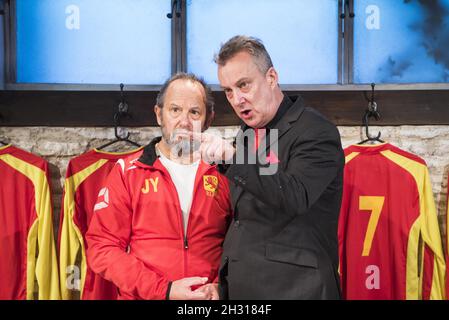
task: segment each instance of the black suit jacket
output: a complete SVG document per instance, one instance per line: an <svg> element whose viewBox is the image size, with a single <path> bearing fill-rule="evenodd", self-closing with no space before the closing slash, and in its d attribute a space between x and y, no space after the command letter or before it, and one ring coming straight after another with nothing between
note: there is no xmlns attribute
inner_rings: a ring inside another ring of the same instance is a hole
<svg viewBox="0 0 449 320"><path fill-rule="evenodd" d="M340 299L339 279L337 271L338 261L338 251L337 228L342 191L344 157L338 129L315 110L305 106L301 97L284 97L276 116L267 128L278 130L278 149L276 155L279 160L277 172L271 175L260 175L261 164L231 164L225 173L231 182L231 193L234 210L234 220L229 229L225 239L220 271L220 298L239 299ZM269 150L274 152L273 141L269 141L267 155ZM244 145L245 152L250 152L251 147ZM259 148L260 153L266 148Z"/></svg>

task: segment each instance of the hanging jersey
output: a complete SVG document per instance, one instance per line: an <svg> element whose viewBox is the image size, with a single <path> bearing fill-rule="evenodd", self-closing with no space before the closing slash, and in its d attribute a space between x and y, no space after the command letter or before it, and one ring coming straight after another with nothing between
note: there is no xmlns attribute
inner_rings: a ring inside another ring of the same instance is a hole
<svg viewBox="0 0 449 320"><path fill-rule="evenodd" d="M112 153L104 152L93 149L71 160L68 164L61 207L59 235L59 261L61 294L63 299L76 299L79 295L81 299L96 300L114 300L117 296L117 289L113 284L92 272L86 259L86 249L85 234L89 226L98 196L103 192L102 187L109 173L118 160L131 155L141 150L141 148L129 152L119 153ZM108 203L108 194L103 194L104 203Z"/></svg>
<svg viewBox="0 0 449 320"><path fill-rule="evenodd" d="M344 173L344 189L338 229L341 283L344 299L420 299L424 298L439 299L443 298L445 266L437 217L428 170L424 160L389 144L385 143L380 145L354 145L345 149L346 163Z"/></svg>
<svg viewBox="0 0 449 320"><path fill-rule="evenodd" d="M0 148L0 174L1 178L0 191L0 299L56 299L60 299L58 270L55 246L54 242L51 200L51 192L49 182L48 164L44 159L13 146L9 145Z"/></svg>

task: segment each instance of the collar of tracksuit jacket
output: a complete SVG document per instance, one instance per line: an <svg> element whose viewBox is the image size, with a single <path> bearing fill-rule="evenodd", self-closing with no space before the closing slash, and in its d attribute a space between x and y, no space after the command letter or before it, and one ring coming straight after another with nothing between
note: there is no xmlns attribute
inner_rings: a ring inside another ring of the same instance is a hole
<svg viewBox="0 0 449 320"><path fill-rule="evenodd" d="M146 146L145 146L142 154L138 161L149 166L153 166L154 163L158 158L159 157L156 152L156 144L160 142L162 137L156 137Z"/></svg>

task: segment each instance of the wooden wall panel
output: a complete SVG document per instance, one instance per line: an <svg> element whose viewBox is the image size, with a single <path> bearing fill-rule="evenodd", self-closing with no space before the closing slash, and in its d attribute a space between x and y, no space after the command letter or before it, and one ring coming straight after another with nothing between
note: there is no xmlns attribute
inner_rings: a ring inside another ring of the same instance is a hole
<svg viewBox="0 0 449 320"><path fill-rule="evenodd" d="M113 91L0 91L0 126L77 126L81 127L102 126L112 126L114 114L120 101L120 93ZM381 125L449 125L449 90L422 90L410 91L401 90L395 91L376 91L375 98L382 117L380 121L372 124ZM368 105L363 91L305 91L300 93L309 105L316 108L337 125L360 125L364 112ZM131 118L122 120L125 126L156 126L156 121L153 111L157 92L151 91L130 91L125 93L126 100L130 108ZM218 91L214 93L216 104L216 117L214 125L237 125L240 121L234 114L223 93ZM299 94L291 91L287 94Z"/></svg>

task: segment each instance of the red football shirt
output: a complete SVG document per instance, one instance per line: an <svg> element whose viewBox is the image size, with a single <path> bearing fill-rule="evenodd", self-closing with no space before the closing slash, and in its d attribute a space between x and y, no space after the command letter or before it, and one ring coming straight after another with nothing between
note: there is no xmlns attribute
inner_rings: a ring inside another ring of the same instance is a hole
<svg viewBox="0 0 449 320"><path fill-rule="evenodd" d="M44 159L13 146L8 145L0 148L0 287L0 299L34 299L37 292L37 299L60 299L56 252L54 243L50 185L49 180L48 164Z"/></svg>
<svg viewBox="0 0 449 320"><path fill-rule="evenodd" d="M109 300L117 298L117 289L113 284L92 272L86 259L86 244L84 236L89 226L97 199L107 177L117 161L141 150L141 148L127 152L121 153L113 153L105 152L94 149L71 160L68 165L64 187L64 193L61 208L59 236L60 276L61 295L63 299L74 299L78 290L82 299Z"/></svg>
<svg viewBox="0 0 449 320"><path fill-rule="evenodd" d="M441 299L443 295L445 265L436 211L427 167L424 160L389 144L385 143L380 145L354 145L345 149L346 163L344 173L344 189L338 230L340 263L340 272L342 283L343 296L347 299L419 299L424 298Z"/></svg>

